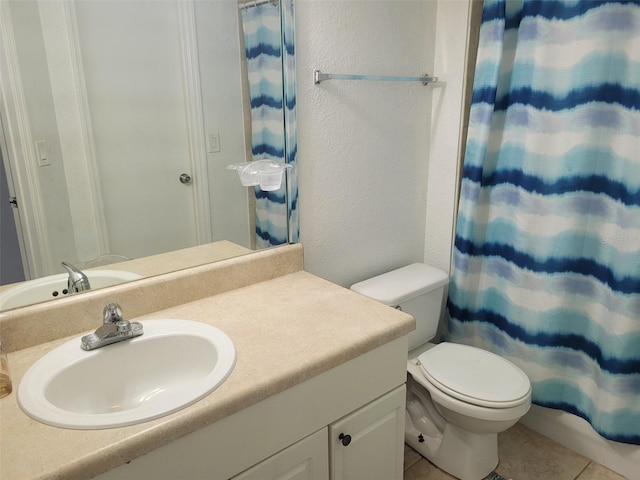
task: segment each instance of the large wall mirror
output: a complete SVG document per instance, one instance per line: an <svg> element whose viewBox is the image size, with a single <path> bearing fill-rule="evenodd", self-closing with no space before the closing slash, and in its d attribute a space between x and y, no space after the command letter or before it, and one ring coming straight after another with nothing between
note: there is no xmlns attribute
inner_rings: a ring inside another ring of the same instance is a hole
<svg viewBox="0 0 640 480"><path fill-rule="evenodd" d="M294 28L293 0L3 0L0 4L0 101L2 172L0 311L69 295L63 261L89 275L91 289L248 253L261 248L297 241L297 214ZM264 159L293 166L285 169L280 187L242 186L238 172L227 167ZM15 303L7 293L25 290Z"/></svg>

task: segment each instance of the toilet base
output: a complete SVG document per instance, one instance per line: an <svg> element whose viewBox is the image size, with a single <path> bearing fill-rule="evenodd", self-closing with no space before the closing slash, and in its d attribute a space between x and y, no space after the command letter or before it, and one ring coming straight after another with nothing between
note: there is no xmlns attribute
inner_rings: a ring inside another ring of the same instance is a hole
<svg viewBox="0 0 640 480"><path fill-rule="evenodd" d="M485 434L478 434L463 430L450 423L447 424L441 437L433 438L422 436L423 441L420 441L419 433L408 421L405 432L405 442L428 460L446 472L462 480L482 480L495 469L498 464L498 453L497 434L493 433Z"/></svg>

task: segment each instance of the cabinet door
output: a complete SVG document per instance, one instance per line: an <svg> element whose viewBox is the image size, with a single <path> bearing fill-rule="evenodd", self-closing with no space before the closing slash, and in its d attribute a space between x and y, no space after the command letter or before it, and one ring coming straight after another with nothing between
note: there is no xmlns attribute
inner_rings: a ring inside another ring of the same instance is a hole
<svg viewBox="0 0 640 480"><path fill-rule="evenodd" d="M331 425L329 429L330 440L331 476L332 480L353 480L357 479L376 480L402 480L403 472L404 414L406 398L405 387L401 386Z"/></svg>
<svg viewBox="0 0 640 480"><path fill-rule="evenodd" d="M261 462L230 480L329 480L328 463L328 449L327 428L324 428Z"/></svg>

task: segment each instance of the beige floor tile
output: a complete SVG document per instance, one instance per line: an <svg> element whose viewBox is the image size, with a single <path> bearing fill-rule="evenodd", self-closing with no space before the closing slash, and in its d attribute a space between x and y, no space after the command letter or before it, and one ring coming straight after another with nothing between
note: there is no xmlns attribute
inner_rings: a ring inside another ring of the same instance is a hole
<svg viewBox="0 0 640 480"><path fill-rule="evenodd" d="M417 462L423 457L419 454L405 443L404 448L404 470L406 470Z"/></svg>
<svg viewBox="0 0 640 480"><path fill-rule="evenodd" d="M591 462L586 458L522 425L517 425L499 435L499 441L500 463L496 471L506 478L516 480L540 480L544 479L563 480L627 480L623 477L598 464ZM404 480L455 480L454 477L445 473L423 458L409 446L405 445L404 458L405 465Z"/></svg>
<svg viewBox="0 0 640 480"><path fill-rule="evenodd" d="M588 459L558 444L520 424L516 425L499 435L499 446L500 462L496 471L506 478L512 478L516 480L538 480L543 479L566 480L574 480L585 468L589 463Z"/></svg>
<svg viewBox="0 0 640 480"><path fill-rule="evenodd" d="M625 480L625 477L617 474L609 470L601 465L594 463L590 463L583 473L579 476L577 480Z"/></svg>
<svg viewBox="0 0 640 480"><path fill-rule="evenodd" d="M457 480L452 476L447 474L426 460L422 458L421 459L406 470L405 469L403 480Z"/></svg>

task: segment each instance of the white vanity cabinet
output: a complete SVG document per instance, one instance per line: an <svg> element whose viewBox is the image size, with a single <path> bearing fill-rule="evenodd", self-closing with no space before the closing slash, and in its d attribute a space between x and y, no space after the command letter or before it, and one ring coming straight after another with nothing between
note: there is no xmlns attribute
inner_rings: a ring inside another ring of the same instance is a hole
<svg viewBox="0 0 640 480"><path fill-rule="evenodd" d="M324 428L272 456L231 479L232 480L329 480L328 447L327 428Z"/></svg>
<svg viewBox="0 0 640 480"><path fill-rule="evenodd" d="M230 480L330 480L351 480L355 479L378 480L401 479L403 469L403 455L405 387L398 388L330 425L272 456Z"/></svg>
<svg viewBox="0 0 640 480"><path fill-rule="evenodd" d="M351 480L356 479L377 480L402 479L404 452L404 428L406 393L404 385L352 413L329 427L331 467L331 480Z"/></svg>
<svg viewBox="0 0 640 480"><path fill-rule="evenodd" d="M182 478L193 480L274 480L402 480L407 337L402 336L283 391L165 445L97 477L102 480L133 480L151 478L158 480Z"/></svg>

